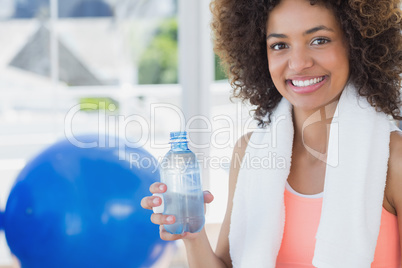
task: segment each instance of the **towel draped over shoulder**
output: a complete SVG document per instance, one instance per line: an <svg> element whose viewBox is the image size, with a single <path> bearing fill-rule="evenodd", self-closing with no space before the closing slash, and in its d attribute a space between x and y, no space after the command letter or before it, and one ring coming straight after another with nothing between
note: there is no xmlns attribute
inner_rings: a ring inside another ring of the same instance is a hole
<svg viewBox="0 0 402 268"><path fill-rule="evenodd" d="M388 117L383 113L375 110L364 97L360 97L353 85L348 84L342 93L331 123L327 158L322 212L316 238L316 245L314 254L313 265L320 268L357 268L370 267L373 260L380 224L389 155L390 125ZM272 116L272 123L265 129L259 129L253 133L247 147L239 173L234 198L229 237L230 253L234 267L249 268L274 267L281 243L285 220L284 192L286 183L290 170L294 132L292 118L292 105L283 97ZM319 112L311 117L309 123L321 121ZM313 153L312 148L307 148Z"/></svg>

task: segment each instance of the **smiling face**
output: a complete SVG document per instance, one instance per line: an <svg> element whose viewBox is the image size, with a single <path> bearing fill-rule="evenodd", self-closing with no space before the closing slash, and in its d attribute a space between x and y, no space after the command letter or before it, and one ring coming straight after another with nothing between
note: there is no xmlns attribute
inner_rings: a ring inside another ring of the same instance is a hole
<svg viewBox="0 0 402 268"><path fill-rule="evenodd" d="M332 11L321 4L310 5L309 1L293 0L283 0L270 12L267 24L267 50L269 70L273 81L280 94L288 100L293 105L295 110L300 109L308 111L314 111L338 99L349 78L349 65L348 50L343 33Z"/></svg>

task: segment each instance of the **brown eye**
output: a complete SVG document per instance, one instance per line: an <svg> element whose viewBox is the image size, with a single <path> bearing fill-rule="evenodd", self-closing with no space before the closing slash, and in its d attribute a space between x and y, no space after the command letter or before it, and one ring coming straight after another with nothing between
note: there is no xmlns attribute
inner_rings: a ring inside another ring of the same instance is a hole
<svg viewBox="0 0 402 268"><path fill-rule="evenodd" d="M288 48L288 46L284 43L276 43L272 45L269 47L273 50L280 50Z"/></svg>
<svg viewBox="0 0 402 268"><path fill-rule="evenodd" d="M318 38L314 40L313 40L311 44L314 45L322 45L326 44L330 42L330 40L325 38Z"/></svg>

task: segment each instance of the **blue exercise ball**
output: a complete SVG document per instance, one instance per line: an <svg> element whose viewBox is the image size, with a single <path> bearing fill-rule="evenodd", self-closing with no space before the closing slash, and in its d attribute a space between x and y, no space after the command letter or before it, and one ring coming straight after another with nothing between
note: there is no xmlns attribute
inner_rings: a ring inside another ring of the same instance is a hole
<svg viewBox="0 0 402 268"><path fill-rule="evenodd" d="M140 201L145 195L149 195L149 186L160 179L156 159L143 149L118 146L122 142L117 138L107 136L106 141L113 141L113 146L96 146L92 148L79 148L66 140L55 143L31 161L19 174L9 196L6 206L3 221L7 242L12 252L20 261L23 268L50 268L127 267L150 267L162 253L167 243L159 238L159 227L150 222L151 211L140 208ZM98 140L98 135L76 138L86 144Z"/></svg>

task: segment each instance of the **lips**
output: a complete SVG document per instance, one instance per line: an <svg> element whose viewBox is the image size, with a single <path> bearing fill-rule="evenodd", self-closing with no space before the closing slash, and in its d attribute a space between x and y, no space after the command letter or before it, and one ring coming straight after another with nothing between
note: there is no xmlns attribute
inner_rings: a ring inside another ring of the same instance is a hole
<svg viewBox="0 0 402 268"><path fill-rule="evenodd" d="M290 88L296 93L303 94L307 93L311 93L317 90L325 83L328 78L327 76L319 76L317 77L307 77L290 79L286 81Z"/></svg>
<svg viewBox="0 0 402 268"><path fill-rule="evenodd" d="M293 86L300 87L304 87L313 85L318 83L324 80L325 77L323 76L321 77L315 78L304 80L290 80Z"/></svg>

